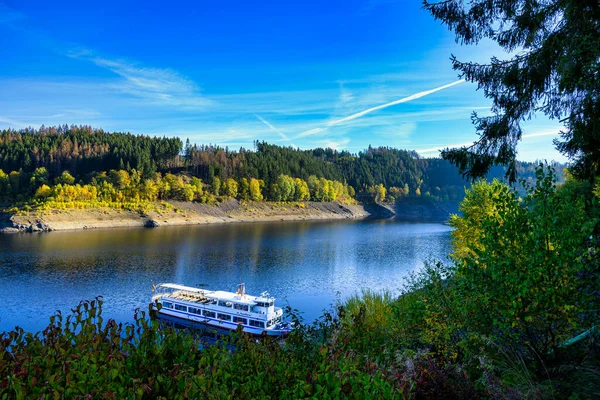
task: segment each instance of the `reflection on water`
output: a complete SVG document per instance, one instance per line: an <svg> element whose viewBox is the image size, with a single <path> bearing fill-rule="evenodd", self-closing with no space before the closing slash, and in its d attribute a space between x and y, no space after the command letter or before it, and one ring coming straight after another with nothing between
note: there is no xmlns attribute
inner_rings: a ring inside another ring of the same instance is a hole
<svg viewBox="0 0 600 400"><path fill-rule="evenodd" d="M398 290L408 272L418 269L428 257L445 258L450 248L450 227L439 224L410 224L393 221L338 221L334 222L292 222L170 227L155 229L122 229L4 235L0 236L0 282L3 292L0 314L0 332L18 325L30 330L36 330L44 327L49 316L57 309L67 311L81 300L101 295L104 299L104 315L123 321L131 321L134 308L148 306L152 282L175 282L193 286L202 283L211 289L234 290L239 282L246 282L250 295L268 291L277 298L280 307L288 303L303 312L306 319L313 319L338 298L343 298L365 288Z"/></svg>

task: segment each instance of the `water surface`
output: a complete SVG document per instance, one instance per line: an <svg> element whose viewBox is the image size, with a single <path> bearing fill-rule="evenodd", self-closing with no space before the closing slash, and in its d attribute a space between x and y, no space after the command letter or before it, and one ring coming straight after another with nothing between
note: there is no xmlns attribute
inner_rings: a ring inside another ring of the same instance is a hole
<svg viewBox="0 0 600 400"><path fill-rule="evenodd" d="M367 221L287 222L168 227L153 229L115 229L4 235L0 235L0 285L2 292L0 311L0 332L18 325L27 330L39 330L46 326L49 317L58 309L67 311L81 300L104 296L104 315L122 321L131 321L135 307L148 308L152 282L174 282L189 285L206 284L208 288L234 291L238 283L245 281L249 295L267 291L278 299L278 305L289 304L303 312L305 318L312 320L337 300L359 292L362 288L398 290L407 274L421 267L427 258L445 258L450 250L450 227L440 224L403 223L392 220L373 220Z"/></svg>

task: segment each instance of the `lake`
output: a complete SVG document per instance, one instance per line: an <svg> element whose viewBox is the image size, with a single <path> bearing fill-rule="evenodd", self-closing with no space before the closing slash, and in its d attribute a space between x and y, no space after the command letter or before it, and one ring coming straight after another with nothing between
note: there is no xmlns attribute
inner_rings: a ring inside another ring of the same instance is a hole
<svg viewBox="0 0 600 400"><path fill-rule="evenodd" d="M235 291L238 283L245 281L249 295L267 291L278 299L276 303L281 306L288 304L302 312L305 319L312 321L336 301L358 292L363 288L398 291L408 273L419 269L427 258L445 259L450 250L450 227L442 224L424 223L404 223L393 220L339 221L255 223L170 227L151 229L136 228L55 232L36 234L6 234L0 236L0 284L3 292L0 313L0 332L19 326L30 331L43 329L55 310L67 311L81 300L104 296L104 316L121 321L131 321L136 307L146 310L150 300L152 283L173 282L193 286L204 283L208 289Z"/></svg>

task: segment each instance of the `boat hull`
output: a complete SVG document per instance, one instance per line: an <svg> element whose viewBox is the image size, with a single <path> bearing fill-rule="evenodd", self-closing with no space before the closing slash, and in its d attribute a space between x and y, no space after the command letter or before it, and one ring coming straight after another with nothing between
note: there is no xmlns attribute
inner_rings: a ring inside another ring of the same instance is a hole
<svg viewBox="0 0 600 400"><path fill-rule="evenodd" d="M291 329L264 329L251 327L231 322L203 316L173 309L162 308L159 310L156 309L155 304L151 303L151 307L160 315L168 316L195 323L199 323L209 327L213 327L219 329L234 331L240 326L242 327L244 332L257 336L265 336L263 335L278 337L284 337L288 335Z"/></svg>

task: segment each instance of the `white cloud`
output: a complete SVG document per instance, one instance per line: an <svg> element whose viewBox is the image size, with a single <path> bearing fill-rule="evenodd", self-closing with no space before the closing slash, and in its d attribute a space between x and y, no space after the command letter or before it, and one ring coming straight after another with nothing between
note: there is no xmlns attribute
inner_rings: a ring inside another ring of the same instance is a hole
<svg viewBox="0 0 600 400"><path fill-rule="evenodd" d="M184 140L188 137L192 143L199 144L235 145L241 144L247 147L256 138L257 132L233 127L226 128L220 127L212 127L202 131L197 131L193 129L186 129L169 131L169 135L180 137ZM157 131L153 132L143 131L142 133L154 136L163 136L165 132ZM135 129L130 131L135 133Z"/></svg>
<svg viewBox="0 0 600 400"><path fill-rule="evenodd" d="M92 51L85 49L78 49L68 53L69 57L87 60L120 76L123 80L107 83L107 87L115 91L135 97L149 104L166 106L181 107L189 109L195 109L204 108L213 102L200 94L200 90L196 83L173 70L165 68L157 68L141 67L131 62L123 60L114 60L94 55Z"/></svg>
<svg viewBox="0 0 600 400"><path fill-rule="evenodd" d="M0 116L0 123L9 124L7 125L13 128L24 128L30 126L31 124L21 121L10 118L8 118Z"/></svg>
<svg viewBox="0 0 600 400"><path fill-rule="evenodd" d="M339 150L347 147L347 146L350 142L350 138L341 138L338 140L326 140L320 141L318 142L320 147L326 148L330 148L335 150Z"/></svg>
<svg viewBox="0 0 600 400"><path fill-rule="evenodd" d="M434 147L423 149L415 149L420 154L425 154L438 152L447 148L457 148L474 145L474 141L470 142L453 144L439 145ZM522 135L522 142L526 143L529 139L546 136L558 136L559 133L557 129L552 129L548 130L545 130L538 132L531 133Z"/></svg>
<svg viewBox="0 0 600 400"><path fill-rule="evenodd" d="M339 103L346 103L351 102L355 98L351 92L345 87L343 82L341 80L339 83L340 91L340 93L338 99Z"/></svg>
<svg viewBox="0 0 600 400"><path fill-rule="evenodd" d="M25 15L20 12L0 3L0 24L4 24L12 27L12 23L20 20L25 19Z"/></svg>
<svg viewBox="0 0 600 400"><path fill-rule="evenodd" d="M402 139L407 138L417 131L418 124L414 122L407 122L409 123L404 123L389 125L382 127L378 128L375 132L377 135L382 136L388 141L393 141L396 139Z"/></svg>

